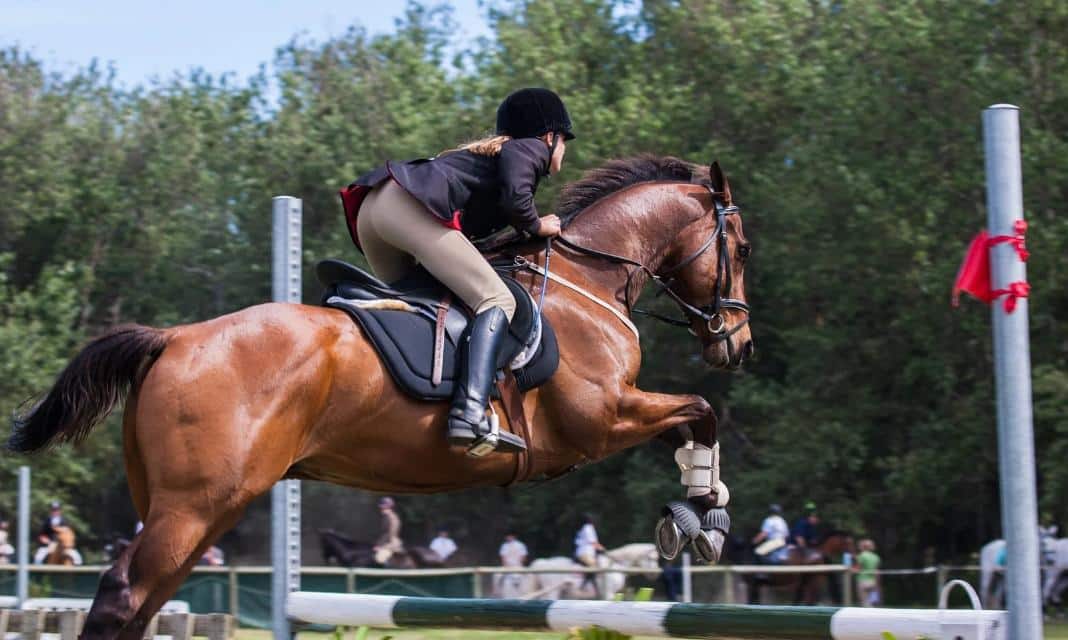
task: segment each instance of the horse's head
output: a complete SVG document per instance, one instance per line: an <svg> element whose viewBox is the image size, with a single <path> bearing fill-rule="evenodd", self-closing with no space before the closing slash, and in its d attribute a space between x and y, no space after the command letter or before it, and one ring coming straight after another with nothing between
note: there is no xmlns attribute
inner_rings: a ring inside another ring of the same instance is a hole
<svg viewBox="0 0 1068 640"><path fill-rule="evenodd" d="M55 535L59 548L64 550L74 548L76 544L76 537L73 529L66 526L59 526L54 527Z"/></svg>
<svg viewBox="0 0 1068 640"><path fill-rule="evenodd" d="M820 550L827 556L837 556L847 552L854 555L856 554L855 542L853 537L850 533L840 530L834 530L824 535L823 539L820 545Z"/></svg>
<svg viewBox="0 0 1068 640"><path fill-rule="evenodd" d="M754 353L754 346L748 322L749 310L745 294L744 271L752 249L744 235L739 208L734 205L729 184L718 163L710 165L708 194L702 201L706 207L706 214L683 229L673 253L676 262L660 275L671 279L671 290L681 299L690 324L690 331L701 341L703 357L710 365L721 368L737 368Z"/></svg>

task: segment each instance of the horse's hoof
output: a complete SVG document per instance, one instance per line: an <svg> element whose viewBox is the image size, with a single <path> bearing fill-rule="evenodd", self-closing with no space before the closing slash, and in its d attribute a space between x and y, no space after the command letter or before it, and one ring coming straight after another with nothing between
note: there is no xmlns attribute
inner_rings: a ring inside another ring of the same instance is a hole
<svg viewBox="0 0 1068 640"><path fill-rule="evenodd" d="M682 530L671 515L667 515L659 520L656 526L654 534L654 541L657 549L662 558L669 561L674 560L686 542L686 539Z"/></svg>
<svg viewBox="0 0 1068 640"><path fill-rule="evenodd" d="M712 529L710 530L702 530L692 541L692 546L696 556L700 560L711 564L715 564L719 561L725 541L725 536L724 532L718 529Z"/></svg>

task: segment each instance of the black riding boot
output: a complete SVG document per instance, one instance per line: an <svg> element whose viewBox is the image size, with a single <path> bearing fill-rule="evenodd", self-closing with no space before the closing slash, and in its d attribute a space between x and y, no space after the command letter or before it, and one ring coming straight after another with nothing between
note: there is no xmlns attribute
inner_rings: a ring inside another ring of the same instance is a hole
<svg viewBox="0 0 1068 640"><path fill-rule="evenodd" d="M508 327L507 317L501 307L492 307L476 316L472 321L466 338L461 344L461 376L456 386L448 419L448 442L452 445L470 446L476 439L490 431L486 411L497 368L497 361Z"/></svg>

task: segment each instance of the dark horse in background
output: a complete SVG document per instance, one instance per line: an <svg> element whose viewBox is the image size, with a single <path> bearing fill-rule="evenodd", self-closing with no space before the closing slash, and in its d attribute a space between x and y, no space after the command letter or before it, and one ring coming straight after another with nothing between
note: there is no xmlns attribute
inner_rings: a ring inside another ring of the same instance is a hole
<svg viewBox="0 0 1068 640"><path fill-rule="evenodd" d="M792 593L792 602L796 604L813 605L819 604L825 589L833 603L842 603L841 585L838 573L789 573L769 572L765 573L746 573L743 578L747 587L749 604L761 604L761 594L764 587L779 591ZM846 531L832 530L821 536L820 542L816 546L805 548L790 546L786 562L768 567L806 567L828 564L839 564L843 553L855 554L854 538ZM744 540L731 547L736 553L734 562L740 564L755 565L759 563L751 544Z"/></svg>
<svg viewBox="0 0 1068 640"><path fill-rule="evenodd" d="M333 529L320 529L319 533L323 562L328 565L333 563L345 567L378 567L404 569L444 567L445 563L437 553L426 547L406 545L404 552L394 552L384 566L375 560L375 547L372 543L358 541Z"/></svg>
<svg viewBox="0 0 1068 640"><path fill-rule="evenodd" d="M419 402L400 391L361 329L342 310L295 304L263 304L199 323L163 329L136 325L118 327L91 341L60 374L53 388L26 414L16 419L8 450L27 453L84 440L126 395L123 429L124 460L132 500L144 526L101 579L82 637L140 640L154 614L173 595L207 548L240 519L248 504L283 478L310 479L389 493L430 493L500 485L562 473L660 436L677 447L676 458L695 459L695 451L718 451L716 418L709 401L699 396L647 392L637 387L641 355L638 334L628 317L643 287L651 282L679 305L703 359L715 368L736 369L753 352L744 287L744 269L750 250L728 183L718 165L700 166L673 158L646 156L607 163L562 191L558 210L566 230L553 244L552 273L562 279L549 282L543 312L557 332L560 365L548 383L526 393L522 402L529 429L527 458L497 452L475 460L444 445L447 402ZM657 539L691 544L699 557L717 562L729 527L726 487L719 478L718 456L702 484L689 483L686 502L671 503L691 519ZM509 247L504 256L526 265L546 264L546 244L539 240ZM543 280L532 267L517 276L533 295L540 294Z"/></svg>

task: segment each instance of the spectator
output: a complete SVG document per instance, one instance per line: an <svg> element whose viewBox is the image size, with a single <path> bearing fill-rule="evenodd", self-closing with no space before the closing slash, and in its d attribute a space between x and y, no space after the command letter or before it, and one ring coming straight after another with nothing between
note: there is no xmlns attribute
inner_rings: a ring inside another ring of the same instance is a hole
<svg viewBox="0 0 1068 640"><path fill-rule="evenodd" d="M769 509L769 515L763 520L760 531L752 540L758 561L770 564L781 564L786 561L788 553L788 540L790 533L788 525L782 516L783 510L779 504L770 504Z"/></svg>
<svg viewBox="0 0 1068 640"><path fill-rule="evenodd" d="M878 605L881 600L879 585L880 581L877 572L881 563L881 559L875 552L875 546L873 541L869 539L863 539L859 543L860 552L856 558L857 582L856 581L858 595L861 605L865 607L872 607Z"/></svg>
<svg viewBox="0 0 1068 640"><path fill-rule="evenodd" d="M431 550L438 554L438 555L444 563L457 549L457 545L449 535L449 532L443 528L438 531L438 535L433 539L429 545Z"/></svg>
<svg viewBox="0 0 1068 640"><path fill-rule="evenodd" d="M71 526L62 513L62 504L56 500L50 503L50 513L43 521L38 535L47 537L49 543L55 539L56 532L55 528L61 526Z"/></svg>
<svg viewBox="0 0 1068 640"><path fill-rule="evenodd" d="M818 527L820 522L814 501L807 501L804 506L805 515L796 522L791 532L791 537L793 541L798 547L805 548L809 548L817 545L819 541Z"/></svg>
<svg viewBox="0 0 1068 640"><path fill-rule="evenodd" d="M573 558L586 567L597 567L597 554L606 548L599 542L592 515L588 513L583 515L583 523L574 538L575 554ZM596 580L596 573L586 573L580 588L584 588L588 584L593 586L599 597L599 590Z"/></svg>
<svg viewBox="0 0 1068 640"><path fill-rule="evenodd" d="M587 513L583 517L583 523L574 538L574 543L575 549L574 558L580 563L589 567L595 567L597 563L597 554L604 550L604 546L599 542L592 515Z"/></svg>
<svg viewBox="0 0 1068 640"><path fill-rule="evenodd" d="M661 574L658 579L663 582L665 589L665 595L669 601L681 601L683 582L682 577L682 570L678 563L678 559L671 561L664 560L663 558L658 558L658 562L661 568Z"/></svg>
<svg viewBox="0 0 1068 640"><path fill-rule="evenodd" d="M519 541L515 533L510 531L505 537L505 541L501 546L499 550L499 554L501 561L501 565L507 567L521 567L525 565L527 558L528 550L525 544Z"/></svg>
<svg viewBox="0 0 1068 640"><path fill-rule="evenodd" d="M37 537L38 549L34 552L32 560L33 564L43 564L52 550L52 540L44 533L40 533Z"/></svg>
<svg viewBox="0 0 1068 640"><path fill-rule="evenodd" d="M7 520L0 520L0 563L10 563L15 553L15 550L9 542L9 526Z"/></svg>
<svg viewBox="0 0 1068 640"><path fill-rule="evenodd" d="M395 504L393 499L389 497L382 497L378 502L381 518L381 533L374 548L376 564L385 565L393 555L404 551L403 543L399 535L401 530L402 522L394 510Z"/></svg>
<svg viewBox="0 0 1068 640"><path fill-rule="evenodd" d="M210 566L223 566L225 563L225 556L223 551L217 545L211 545L198 562L199 565Z"/></svg>

